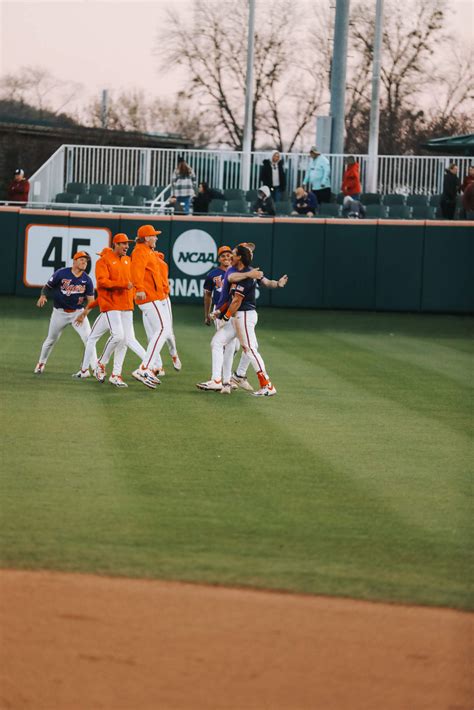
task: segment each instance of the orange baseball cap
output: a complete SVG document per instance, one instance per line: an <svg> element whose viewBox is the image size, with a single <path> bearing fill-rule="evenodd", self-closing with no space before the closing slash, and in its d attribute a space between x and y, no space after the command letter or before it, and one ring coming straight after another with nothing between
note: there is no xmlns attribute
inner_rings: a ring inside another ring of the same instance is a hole
<svg viewBox="0 0 474 710"><path fill-rule="evenodd" d="M127 243L131 243L133 241L128 239L127 235L123 233L119 233L114 236L113 240L113 244Z"/></svg>
<svg viewBox="0 0 474 710"><path fill-rule="evenodd" d="M73 260L75 260L81 258L85 258L89 260L90 260L90 255L85 251L77 251L73 256Z"/></svg>
<svg viewBox="0 0 474 710"><path fill-rule="evenodd" d="M158 230L155 230L153 226L151 225L143 225L138 229L137 233L137 237L139 238L143 238L151 236L155 236L161 234L162 232Z"/></svg>
<svg viewBox="0 0 474 710"><path fill-rule="evenodd" d="M226 245L222 246L218 249L218 256L219 256L224 253L228 253L226 252L232 253L232 249L228 246L224 246Z"/></svg>

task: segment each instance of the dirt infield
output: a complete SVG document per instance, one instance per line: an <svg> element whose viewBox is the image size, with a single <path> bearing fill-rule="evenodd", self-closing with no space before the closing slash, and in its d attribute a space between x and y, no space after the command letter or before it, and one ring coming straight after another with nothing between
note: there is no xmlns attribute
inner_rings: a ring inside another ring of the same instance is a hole
<svg viewBox="0 0 474 710"><path fill-rule="evenodd" d="M425 710L472 710L474 697L471 671L473 657L474 615L448 610L401 606L171 583L40 572L0 571L0 709L10 710Z"/></svg>

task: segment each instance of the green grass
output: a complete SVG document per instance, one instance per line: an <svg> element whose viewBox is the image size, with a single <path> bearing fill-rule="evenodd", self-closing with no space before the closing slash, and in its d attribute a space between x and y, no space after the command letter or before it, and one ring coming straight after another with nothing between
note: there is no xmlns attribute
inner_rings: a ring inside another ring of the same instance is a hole
<svg viewBox="0 0 474 710"><path fill-rule="evenodd" d="M2 472L0 482L0 566L22 568L42 568L252 586L321 594L467 608L472 608L472 428L472 321L465 317L261 309L259 331L260 348L279 395L263 401L240 391L229 397L197 391L195 383L210 376L210 329L203 327L201 307L175 306L175 329L184 370L175 374L165 353L166 376L158 391L149 391L127 375L138 361L131 352L126 359L127 390L70 379L78 368L83 344L70 328L57 344L42 377L31 374L48 326L49 311L39 311L29 299L2 298L0 333L2 397ZM136 313L137 335L144 342L143 328Z"/></svg>

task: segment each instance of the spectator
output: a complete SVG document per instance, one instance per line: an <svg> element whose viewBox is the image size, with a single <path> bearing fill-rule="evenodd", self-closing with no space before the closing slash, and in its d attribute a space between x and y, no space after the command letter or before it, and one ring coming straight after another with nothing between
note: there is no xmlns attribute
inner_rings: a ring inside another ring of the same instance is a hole
<svg viewBox="0 0 474 710"><path fill-rule="evenodd" d="M292 215L304 215L308 217L313 217L317 212L317 208L318 206L316 197L313 192L309 192L303 187L297 187L295 191L295 195L293 199L293 208Z"/></svg>
<svg viewBox="0 0 474 710"><path fill-rule="evenodd" d="M253 210L257 215L262 216L275 216L275 205L270 193L270 188L264 184L258 191L258 197L256 201L253 206Z"/></svg>
<svg viewBox="0 0 474 710"><path fill-rule="evenodd" d="M14 174L14 178L8 189L8 200L16 202L28 202L28 199L30 187L29 181L25 177L24 171L21 169L17 169Z"/></svg>
<svg viewBox="0 0 474 710"><path fill-rule="evenodd" d="M318 204L331 202L331 188L330 165L328 158L322 155L317 147L313 146L310 151L311 158L306 175L303 181L303 185L307 185L309 189L313 191L316 196Z"/></svg>
<svg viewBox="0 0 474 710"><path fill-rule="evenodd" d="M360 219L365 217L366 213L366 209L360 201L349 196L346 196L343 201L342 215L347 218L354 219Z"/></svg>
<svg viewBox="0 0 474 710"><path fill-rule="evenodd" d="M224 200L225 198L224 194L218 190L209 187L207 182L200 182L198 189L198 194L193 199L193 213L208 213L210 202L214 199L220 199Z"/></svg>
<svg viewBox="0 0 474 710"><path fill-rule="evenodd" d="M465 195L466 191L470 185L474 182L474 165L470 165L468 170L468 174L465 176L461 185L462 199L462 204L460 214L461 219L467 219L467 212L472 212L472 206L468 209L466 209L465 204ZM469 195L468 197L468 205L469 203Z"/></svg>
<svg viewBox="0 0 474 710"><path fill-rule="evenodd" d="M165 205L165 208L169 208L174 210L174 214L182 214L184 213L183 206L180 202L178 202L177 198L175 195L171 195Z"/></svg>
<svg viewBox="0 0 474 710"><path fill-rule="evenodd" d="M196 185L196 177L191 167L186 162L183 157L178 157L178 165L173 175L172 182L172 189L173 195L177 197L178 202L182 205L184 214L189 214L191 198L194 197Z"/></svg>
<svg viewBox="0 0 474 710"><path fill-rule="evenodd" d="M272 155L271 160L267 159L264 160L260 170L260 183L269 187L272 196L275 201L279 201L283 192L286 190L286 175L284 170L283 161L279 152L280 151L274 151Z"/></svg>
<svg viewBox="0 0 474 710"><path fill-rule="evenodd" d="M460 187L460 182L457 176L458 170L458 166L453 163L445 172L443 187L443 192L441 196L440 205L442 217L445 219L453 220L454 218L456 206L456 200Z"/></svg>
<svg viewBox="0 0 474 710"><path fill-rule="evenodd" d="M362 192L360 178L360 167L353 156L349 156L347 160L346 168L343 175L341 190L344 196L349 196L358 201Z"/></svg>
<svg viewBox="0 0 474 710"><path fill-rule="evenodd" d="M472 180L467 186L464 190L462 197L462 217L465 219L474 220L474 180Z"/></svg>
<svg viewBox="0 0 474 710"><path fill-rule="evenodd" d="M474 165L470 165L468 170L468 174L464 177L461 187L461 191L464 193L470 183L474 182Z"/></svg>

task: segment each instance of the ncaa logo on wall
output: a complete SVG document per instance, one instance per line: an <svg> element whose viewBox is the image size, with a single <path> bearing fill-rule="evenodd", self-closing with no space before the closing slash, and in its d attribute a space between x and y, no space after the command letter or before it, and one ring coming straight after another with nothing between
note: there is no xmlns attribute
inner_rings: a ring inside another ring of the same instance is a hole
<svg viewBox="0 0 474 710"><path fill-rule="evenodd" d="M180 271L190 276L199 276L208 272L216 264L217 248L214 239L205 231L198 229L192 229L184 232L178 237L173 247L173 258L176 265Z"/></svg>

